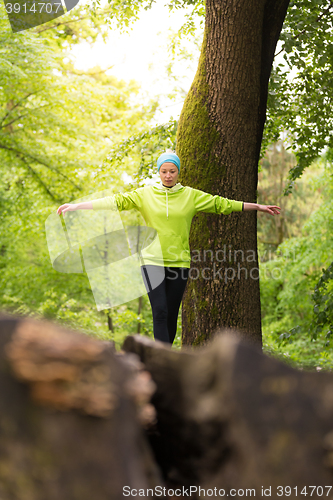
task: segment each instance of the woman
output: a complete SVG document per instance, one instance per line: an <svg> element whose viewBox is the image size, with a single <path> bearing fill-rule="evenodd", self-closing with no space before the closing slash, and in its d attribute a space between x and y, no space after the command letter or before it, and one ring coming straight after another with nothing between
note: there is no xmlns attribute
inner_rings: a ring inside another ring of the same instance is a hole
<svg viewBox="0 0 333 500"><path fill-rule="evenodd" d="M182 185L177 181L180 170L180 159L174 152L168 150L157 159L157 166L161 181L152 186L146 186L124 194L119 193L114 196L77 204L64 204L57 209L58 214L81 209L113 209L115 201L119 210L137 209L145 220L147 225L155 229L159 238L163 258L155 256L153 252L146 254L141 270L144 281L152 308L154 336L156 340L172 344L176 334L178 313L188 277L191 259L189 245L189 234L192 219L196 213L201 212L229 214L235 211L242 211L255 210L268 213L272 215L279 214L280 206L268 206L231 200ZM157 286L151 285L158 282Z"/></svg>

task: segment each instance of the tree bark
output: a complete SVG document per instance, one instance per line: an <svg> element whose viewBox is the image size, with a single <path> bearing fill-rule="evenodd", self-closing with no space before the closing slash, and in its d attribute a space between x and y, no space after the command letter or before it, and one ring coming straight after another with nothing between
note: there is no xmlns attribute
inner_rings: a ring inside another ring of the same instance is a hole
<svg viewBox="0 0 333 500"><path fill-rule="evenodd" d="M196 488L192 499L231 497L239 499L249 497L278 499L287 497L296 500L313 492L315 499L324 496L332 500L333 438L332 424L333 408L333 377L331 373L322 373L299 371L264 355L258 348L225 331L223 335L216 335L213 342L204 348L177 351L160 342L155 342L140 336L127 337L122 348L126 351L137 354L158 388L151 399L157 411L157 428L150 439L167 485L174 487ZM225 494L210 494L215 488L217 492L225 490ZM206 492L199 495L199 486Z"/></svg>
<svg viewBox="0 0 333 500"><path fill-rule="evenodd" d="M138 317L141 313L142 308L142 304L143 300L142 297L143 296L139 297L138 302ZM139 319L137 329L137 333L141 333L141 323Z"/></svg>
<svg viewBox="0 0 333 500"><path fill-rule="evenodd" d="M250 0L246 2L226 0L206 0L206 23L203 44L197 72L181 113L177 135L177 149L182 165L180 181L184 184L231 199L256 203L257 193L258 165L263 129L265 121L268 83L276 45L290 0ZM211 214L198 214L193 221L190 237L192 260L190 277L184 297L182 310L183 344L204 344L218 327L230 327L246 333L250 341L261 342L261 323L256 211L244 213L234 213L227 216Z"/></svg>
<svg viewBox="0 0 333 500"><path fill-rule="evenodd" d="M163 484L140 422L145 426L154 424L155 410L148 402L155 387L148 372L141 369L141 364L135 356L117 355L111 342L102 342L46 322L0 315L0 500L120 500L124 498L123 487L138 488L151 488Z"/></svg>
<svg viewBox="0 0 333 500"><path fill-rule="evenodd" d="M112 309L110 309L107 313L108 326L109 332L110 330L113 334L114 332L114 330L112 318Z"/></svg>

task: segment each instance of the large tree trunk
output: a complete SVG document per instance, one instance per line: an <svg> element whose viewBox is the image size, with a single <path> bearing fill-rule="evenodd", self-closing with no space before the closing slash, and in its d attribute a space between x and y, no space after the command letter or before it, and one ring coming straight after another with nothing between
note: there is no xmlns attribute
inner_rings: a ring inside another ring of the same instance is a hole
<svg viewBox="0 0 333 500"><path fill-rule="evenodd" d="M268 83L276 45L290 0L222 0L206 0L206 25L199 65L195 79L185 101L178 127L177 150L182 162L181 182L210 193L241 201L256 202L258 163L266 110ZM233 327L246 332L250 341L261 342L261 324L259 278L257 250L257 226L256 211L244 213L234 213L227 216L211 214L198 214L193 221L190 238L192 253L192 269L183 302L183 344L203 344L218 327Z"/></svg>

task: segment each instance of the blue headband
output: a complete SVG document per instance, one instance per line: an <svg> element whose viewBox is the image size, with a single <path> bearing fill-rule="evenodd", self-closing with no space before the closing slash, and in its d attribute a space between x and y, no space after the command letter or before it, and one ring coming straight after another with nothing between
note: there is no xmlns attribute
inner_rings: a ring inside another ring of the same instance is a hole
<svg viewBox="0 0 333 500"><path fill-rule="evenodd" d="M167 152L165 153L164 153L158 158L157 163L158 171L159 171L162 164L166 162L170 162L176 165L178 169L179 173L180 171L180 160L178 156L175 153Z"/></svg>

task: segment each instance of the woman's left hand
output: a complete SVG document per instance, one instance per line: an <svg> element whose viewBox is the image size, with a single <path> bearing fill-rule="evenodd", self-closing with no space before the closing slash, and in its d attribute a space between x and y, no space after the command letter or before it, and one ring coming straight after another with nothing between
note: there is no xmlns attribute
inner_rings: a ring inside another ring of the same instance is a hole
<svg viewBox="0 0 333 500"><path fill-rule="evenodd" d="M258 211L265 212L274 216L275 215L279 215L280 213L281 208L279 206L269 205L258 205Z"/></svg>

